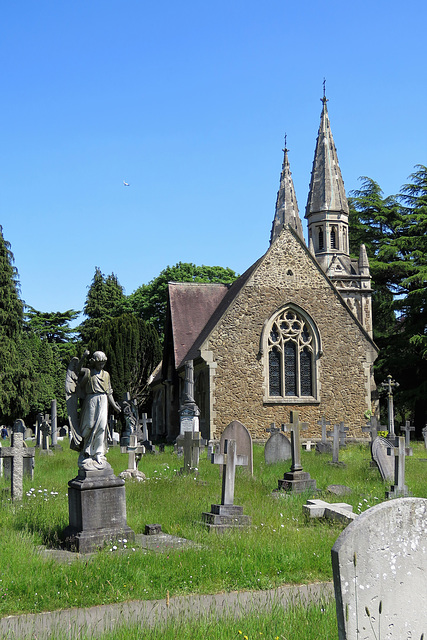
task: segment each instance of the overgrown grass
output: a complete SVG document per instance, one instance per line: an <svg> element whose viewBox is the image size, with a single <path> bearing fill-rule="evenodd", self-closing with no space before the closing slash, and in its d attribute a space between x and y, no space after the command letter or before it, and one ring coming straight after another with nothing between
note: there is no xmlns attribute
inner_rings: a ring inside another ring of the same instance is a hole
<svg viewBox="0 0 427 640"><path fill-rule="evenodd" d="M244 513L252 517L252 527L246 532L231 532L224 535L210 534L201 523L201 513L220 501L221 485L218 466L212 464L202 455L198 477L177 476L175 471L183 465L168 446L164 454L144 456L139 468L148 476L145 483L127 482L126 489L128 523L137 534L143 532L146 523L161 523L163 531L196 541L198 547L158 554L145 551L127 542L124 551L114 550L109 546L88 559L78 559L69 564L61 564L37 552L37 545L56 546L61 531L68 525L67 482L77 474L77 457L64 443L64 451L48 457L36 455L35 479L32 484L26 481L23 503L13 504L3 495L0 513L2 541L0 548L0 615L96 605L135 599L154 599L183 594L271 588L284 584L305 583L332 579L330 551L343 526L320 521L306 522L302 514L302 506L310 494L273 497L272 491L291 463L264 465L262 446L254 446L254 478L241 468L237 472L235 503L243 505ZM303 467L316 481L321 493L317 495L331 502L345 501L352 504L357 513L383 500L388 483L383 483L376 469L371 469L369 447L360 445L350 445L339 454L346 467L337 467L327 464L331 456L320 456L312 452L302 452ZM421 443L414 443L414 456L406 461L406 481L413 495L427 498L427 453ZM116 448L109 452L108 458L117 474L127 467L127 457ZM343 498L327 494L326 487L331 484L344 484L352 488L352 494ZM0 488L8 485L2 478Z"/></svg>

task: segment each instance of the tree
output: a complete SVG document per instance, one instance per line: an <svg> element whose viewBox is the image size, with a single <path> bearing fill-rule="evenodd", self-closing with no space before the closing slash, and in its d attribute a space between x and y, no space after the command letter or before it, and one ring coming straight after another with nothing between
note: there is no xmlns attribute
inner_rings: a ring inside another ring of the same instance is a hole
<svg viewBox="0 0 427 640"><path fill-rule="evenodd" d="M128 297L122 309L133 313L145 320L153 324L162 339L166 317L168 282L183 282L218 283L231 284L238 276L232 269L215 266L196 266L195 264L179 262L172 267L168 266L155 278L147 284L140 287Z"/></svg>
<svg viewBox="0 0 427 640"><path fill-rule="evenodd" d="M123 314L113 318L107 318L93 335L89 348L92 352L96 350L102 350L107 355L108 361L107 369L110 373L111 381L116 397L121 398L128 390L133 398L137 399L140 406L146 404L149 396L148 377L161 359L161 349L158 334L153 326L132 314Z"/></svg>
<svg viewBox="0 0 427 640"><path fill-rule="evenodd" d="M105 319L114 317L118 315L122 312L121 305L125 300L124 291L118 280L117 276L113 273L107 276L104 275L98 267L96 267L94 277L88 291L83 312L87 317L80 326L79 329L83 343L88 344L91 340L94 334L101 325Z"/></svg>
<svg viewBox="0 0 427 640"><path fill-rule="evenodd" d="M18 272L13 265L14 259L9 243L4 239L1 225L0 227L0 412L3 420L12 420L17 417L14 402L16 398L19 384L19 359L16 344L22 328L23 312L23 304L19 295Z"/></svg>

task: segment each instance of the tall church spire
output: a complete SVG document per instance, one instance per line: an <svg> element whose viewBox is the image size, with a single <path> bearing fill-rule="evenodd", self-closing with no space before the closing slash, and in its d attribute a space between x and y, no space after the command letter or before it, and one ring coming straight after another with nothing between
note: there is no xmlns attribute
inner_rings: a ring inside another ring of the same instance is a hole
<svg viewBox="0 0 427 640"><path fill-rule="evenodd" d="M349 210L336 150L331 130L327 106L327 99L325 94L321 100L323 105L312 170L311 180L305 216L308 221L309 236L313 241L316 256L322 267L326 270L334 256L338 255L349 258L348 229L348 216Z"/></svg>
<svg viewBox="0 0 427 640"><path fill-rule="evenodd" d="M288 150L286 146L286 135L285 137L284 159L283 161L280 182L280 187L277 196L275 213L271 233L270 244L276 239L285 225L290 225L298 234L303 241L303 231L296 198L288 156Z"/></svg>

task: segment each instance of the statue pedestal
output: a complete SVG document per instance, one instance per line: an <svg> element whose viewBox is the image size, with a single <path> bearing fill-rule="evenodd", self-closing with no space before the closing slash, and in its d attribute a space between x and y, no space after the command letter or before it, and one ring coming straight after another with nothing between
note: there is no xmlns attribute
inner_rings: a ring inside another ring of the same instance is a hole
<svg viewBox="0 0 427 640"><path fill-rule="evenodd" d="M64 531L63 536L67 548L81 553L89 553L104 545L121 538L130 541L135 540L135 533L128 526L126 520L126 504L124 480L115 476L109 464L105 469L87 471L79 470L79 475L68 483L69 525Z"/></svg>

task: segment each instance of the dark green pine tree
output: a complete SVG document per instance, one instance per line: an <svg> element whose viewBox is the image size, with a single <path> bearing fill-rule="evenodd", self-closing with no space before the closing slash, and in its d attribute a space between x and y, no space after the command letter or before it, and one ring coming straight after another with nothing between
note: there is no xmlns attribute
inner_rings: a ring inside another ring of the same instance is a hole
<svg viewBox="0 0 427 640"><path fill-rule="evenodd" d="M79 329L82 341L86 346L91 342L92 338L105 319L115 317L121 313L121 305L125 299L124 291L118 280L117 276L113 273L107 276L104 275L98 267L96 267L94 276L91 284L89 288L83 312L87 319L83 321Z"/></svg>
<svg viewBox="0 0 427 640"><path fill-rule="evenodd" d="M13 266L14 259L9 243L4 239L2 227L0 225L0 411L1 419L5 422L10 422L17 416L15 404L19 387L19 376L20 372L19 355L17 348L17 341L21 332L23 316L23 304L19 296L19 286L17 269Z"/></svg>
<svg viewBox="0 0 427 640"><path fill-rule="evenodd" d="M117 400L121 400L126 392L130 392L132 398L137 399L139 406L148 410L149 397L148 378L161 359L161 349L158 334L153 326L132 314L124 314L117 317L106 319L94 334L89 346L91 352L98 350L104 351L108 359L106 368L110 374L115 397Z"/></svg>

